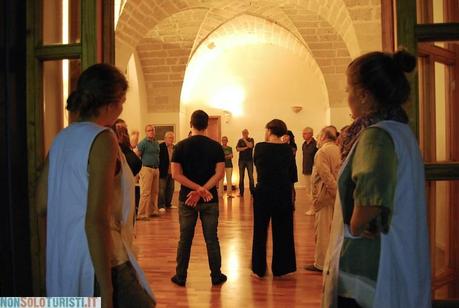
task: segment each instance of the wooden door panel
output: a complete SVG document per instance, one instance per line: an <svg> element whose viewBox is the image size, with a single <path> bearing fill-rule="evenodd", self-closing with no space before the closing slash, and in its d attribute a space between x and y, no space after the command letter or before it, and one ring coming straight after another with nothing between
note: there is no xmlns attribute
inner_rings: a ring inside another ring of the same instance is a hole
<svg viewBox="0 0 459 308"><path fill-rule="evenodd" d="M220 143L221 135L221 120L220 116L210 116L209 119L207 131L207 136L212 139Z"/></svg>
<svg viewBox="0 0 459 308"><path fill-rule="evenodd" d="M403 46L419 56L417 73L411 76L412 98L408 110L412 127L418 137L425 162L427 197L428 204L431 257L433 274L432 285L434 299L448 299L459 298L459 223L459 211L458 207L459 193L459 122L459 99L457 85L459 78L458 52L459 48L459 2L455 0L382 0L383 21L387 22L393 12L390 8L395 7L394 28L397 34L395 46ZM386 35L384 45L389 50L392 37ZM391 2L392 6L385 3Z"/></svg>

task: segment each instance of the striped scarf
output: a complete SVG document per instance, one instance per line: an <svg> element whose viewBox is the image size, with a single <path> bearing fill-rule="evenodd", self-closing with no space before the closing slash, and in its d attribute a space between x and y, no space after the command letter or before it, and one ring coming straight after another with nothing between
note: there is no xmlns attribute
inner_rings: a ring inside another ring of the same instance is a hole
<svg viewBox="0 0 459 308"><path fill-rule="evenodd" d="M341 131L342 136L340 136L341 140L340 148L341 152L341 158L343 162L348 155L354 143L358 140L360 135L363 130L372 125L384 120L391 120L400 122L404 123L408 123L408 117L404 109L400 106L392 109L382 110L375 112L356 118L353 123L349 126L342 132Z"/></svg>

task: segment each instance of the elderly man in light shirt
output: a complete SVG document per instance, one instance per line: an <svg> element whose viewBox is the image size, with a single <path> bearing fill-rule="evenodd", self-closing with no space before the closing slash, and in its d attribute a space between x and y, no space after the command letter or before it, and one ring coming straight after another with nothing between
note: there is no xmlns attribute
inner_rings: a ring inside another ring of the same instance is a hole
<svg viewBox="0 0 459 308"><path fill-rule="evenodd" d="M314 264L304 266L306 270L311 271L322 272L326 253L330 236L330 230L333 214L334 205L337 189L337 179L339 170L341 163L339 147L336 144L336 128L327 125L321 132L318 143L319 147L314 159L314 164L311 178L312 184L312 205L315 216L315 222L314 226L315 232L315 245Z"/></svg>

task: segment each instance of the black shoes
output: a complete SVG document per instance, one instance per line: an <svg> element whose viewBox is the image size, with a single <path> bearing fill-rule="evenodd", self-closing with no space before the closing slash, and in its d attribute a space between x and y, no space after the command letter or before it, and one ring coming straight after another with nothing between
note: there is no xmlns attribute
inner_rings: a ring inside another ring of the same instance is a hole
<svg viewBox="0 0 459 308"><path fill-rule="evenodd" d="M219 276L212 277L212 284L214 285L218 285L222 284L227 281L227 276L221 273L221 274L217 275Z"/></svg>
<svg viewBox="0 0 459 308"><path fill-rule="evenodd" d="M217 276L211 278L213 286L214 285L218 285L222 284L227 281L227 276L221 273ZM171 280L172 282L177 285L183 287L186 285L186 278L180 278L179 276L175 275L171 278Z"/></svg>
<svg viewBox="0 0 459 308"><path fill-rule="evenodd" d="M316 265L313 264L309 264L311 265L307 265L303 268L308 271L319 272L323 272L322 270L314 266Z"/></svg>
<svg viewBox="0 0 459 308"><path fill-rule="evenodd" d="M257 274L252 271L251 274L251 276L257 279L261 279L260 280L264 279L264 276L261 276Z"/></svg>
<svg viewBox="0 0 459 308"><path fill-rule="evenodd" d="M172 282L179 286L180 286L184 287L186 283L186 279L182 278L180 278L176 275L174 275L171 279Z"/></svg>

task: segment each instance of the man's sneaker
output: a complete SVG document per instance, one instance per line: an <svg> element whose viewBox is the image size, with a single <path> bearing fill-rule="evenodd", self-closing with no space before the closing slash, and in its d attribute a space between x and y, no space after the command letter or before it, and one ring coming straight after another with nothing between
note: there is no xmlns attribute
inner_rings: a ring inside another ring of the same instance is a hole
<svg viewBox="0 0 459 308"><path fill-rule="evenodd" d="M173 209L177 209L177 206L172 205L168 208Z"/></svg>
<svg viewBox="0 0 459 308"><path fill-rule="evenodd" d="M165 208L161 208L160 207L159 212L162 213L166 212Z"/></svg>
<svg viewBox="0 0 459 308"><path fill-rule="evenodd" d="M215 277L212 277L212 284L214 285L218 285L222 284L227 281L227 276L222 273Z"/></svg>
<svg viewBox="0 0 459 308"><path fill-rule="evenodd" d="M176 275L174 275L171 279L172 282L179 286L185 286L186 282L186 279L182 278L180 278Z"/></svg>
<svg viewBox="0 0 459 308"><path fill-rule="evenodd" d="M307 213L304 213L308 216L312 216L315 215L315 211L311 209L305 212Z"/></svg>

